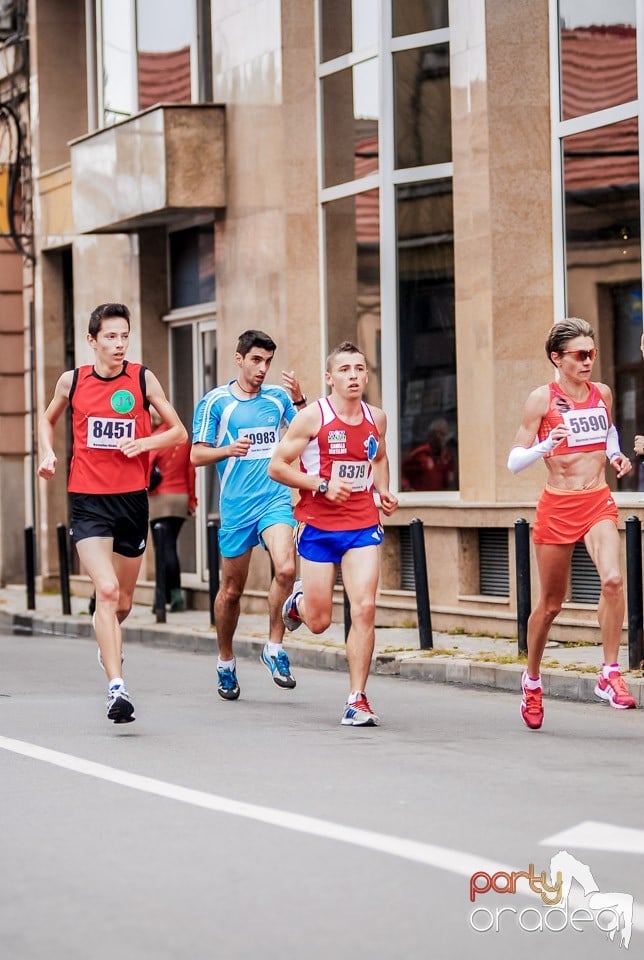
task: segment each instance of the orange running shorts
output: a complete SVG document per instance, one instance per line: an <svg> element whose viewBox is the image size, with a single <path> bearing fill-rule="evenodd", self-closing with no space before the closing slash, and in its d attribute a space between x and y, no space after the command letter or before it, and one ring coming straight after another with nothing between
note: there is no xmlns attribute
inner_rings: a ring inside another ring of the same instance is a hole
<svg viewBox="0 0 644 960"><path fill-rule="evenodd" d="M546 485L538 501L533 532L533 542L548 544L571 544L582 540L592 527L604 520L610 520L618 525L618 511L610 489L607 485L580 491L565 490Z"/></svg>

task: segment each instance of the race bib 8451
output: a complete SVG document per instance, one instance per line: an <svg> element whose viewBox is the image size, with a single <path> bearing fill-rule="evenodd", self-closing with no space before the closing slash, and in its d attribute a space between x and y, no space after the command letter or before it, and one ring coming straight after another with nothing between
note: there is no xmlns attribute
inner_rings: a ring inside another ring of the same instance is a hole
<svg viewBox="0 0 644 960"><path fill-rule="evenodd" d="M87 446L91 448L110 449L118 449L119 442L124 439L135 439L135 419L99 417L88 417L88 423Z"/></svg>

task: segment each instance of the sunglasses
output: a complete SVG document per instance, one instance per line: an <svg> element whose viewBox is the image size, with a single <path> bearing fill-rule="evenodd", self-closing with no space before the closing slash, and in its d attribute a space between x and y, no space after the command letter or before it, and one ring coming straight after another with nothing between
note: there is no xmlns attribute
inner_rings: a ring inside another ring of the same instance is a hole
<svg viewBox="0 0 644 960"><path fill-rule="evenodd" d="M572 355L579 362L584 362L588 359L593 362L597 355L597 349L592 347L589 351L584 349L568 351L562 351L563 354Z"/></svg>

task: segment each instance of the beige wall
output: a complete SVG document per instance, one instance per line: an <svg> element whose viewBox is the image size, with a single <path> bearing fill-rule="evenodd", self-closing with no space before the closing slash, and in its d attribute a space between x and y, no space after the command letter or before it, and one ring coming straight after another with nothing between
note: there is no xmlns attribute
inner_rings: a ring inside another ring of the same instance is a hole
<svg viewBox="0 0 644 960"><path fill-rule="evenodd" d="M29 25L32 80L32 108L35 169L37 173L65 164L70 160L66 142L87 132L87 100L85 22L85 0L31 0L32 12Z"/></svg>
<svg viewBox="0 0 644 960"><path fill-rule="evenodd" d="M218 222L216 234L219 380L232 375L232 356L239 333L248 328L263 328L279 344L271 379L278 383L280 369L295 369L307 393L315 394L320 388L317 357L320 347L317 216L317 165L313 4L303 5L296 0L239 0L213 6L214 100L226 104L228 192L225 219Z"/></svg>
<svg viewBox="0 0 644 960"><path fill-rule="evenodd" d="M552 229L551 224L548 34L548 5L519 0L510 4L500 0L476 0L467 5L451 3L452 31L454 185L460 480L463 501L508 501L536 497L541 480L538 470L513 477L504 465L528 391L549 379L550 373L542 346L553 319Z"/></svg>

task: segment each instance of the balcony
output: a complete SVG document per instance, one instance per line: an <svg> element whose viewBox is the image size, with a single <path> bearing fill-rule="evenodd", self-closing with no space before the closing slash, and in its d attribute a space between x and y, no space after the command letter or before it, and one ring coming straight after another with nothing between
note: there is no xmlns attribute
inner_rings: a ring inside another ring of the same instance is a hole
<svg viewBox="0 0 644 960"><path fill-rule="evenodd" d="M113 126L92 133L71 142L72 202L74 226L77 233L126 232L171 223L225 206L225 110L223 106L206 104L182 105L157 105Z"/></svg>

